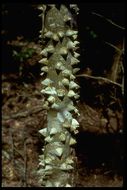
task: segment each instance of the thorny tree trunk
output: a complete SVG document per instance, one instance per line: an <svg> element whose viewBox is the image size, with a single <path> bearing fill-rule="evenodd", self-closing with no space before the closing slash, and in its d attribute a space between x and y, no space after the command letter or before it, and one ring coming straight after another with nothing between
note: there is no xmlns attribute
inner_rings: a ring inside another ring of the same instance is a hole
<svg viewBox="0 0 127 190"><path fill-rule="evenodd" d="M41 52L43 58L39 61L43 64L41 76L42 75L46 76L45 80L42 81L43 88L41 92L45 95L46 100L44 106L47 111L47 128L44 128L39 131L45 138L45 144L43 149L43 153L40 157L39 170L40 180L41 186L52 187L70 187L75 186L74 178L74 174L75 162L76 158L74 148L72 147L77 141L73 138L78 132L79 123L75 118L79 113L74 105L79 97L77 93L79 86L74 82L75 78L75 74L79 69L75 67L79 62L78 58L80 54L75 51L79 48L76 46L80 43L76 40L78 31L77 30L73 30L75 21L68 8L62 5L58 8L54 5L43 5L39 7L42 11L43 26L40 37L46 43L45 48ZM77 15L78 13L78 7L75 5L69 5Z"/></svg>

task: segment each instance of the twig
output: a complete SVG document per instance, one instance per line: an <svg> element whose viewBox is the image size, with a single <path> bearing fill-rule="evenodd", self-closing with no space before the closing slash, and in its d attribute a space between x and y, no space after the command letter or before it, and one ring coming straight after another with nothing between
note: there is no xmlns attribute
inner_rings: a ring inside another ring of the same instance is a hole
<svg viewBox="0 0 127 190"><path fill-rule="evenodd" d="M85 74L78 74L80 75L76 75L76 77L82 77L89 78L97 80L100 80L104 82L110 83L114 85L118 86L122 88L122 85L116 82L112 81L109 79L102 77L98 77L92 76Z"/></svg>
<svg viewBox="0 0 127 190"><path fill-rule="evenodd" d="M118 28L123 29L121 30L125 30L125 28L117 24L111 20L107 18L106 19L103 15L93 12L91 13L93 14L100 17L104 19L110 23Z"/></svg>
<svg viewBox="0 0 127 190"><path fill-rule="evenodd" d="M13 137L12 128L9 129L9 130L11 142L12 156L13 168L15 168L15 164L14 151L15 153L14 148L14 141Z"/></svg>
<svg viewBox="0 0 127 190"><path fill-rule="evenodd" d="M117 51L120 53L123 53L124 51L124 49L120 49L115 46L114 45L110 43L105 41L105 43L112 47Z"/></svg>
<svg viewBox="0 0 127 190"><path fill-rule="evenodd" d="M14 151L19 154L19 155L22 159L23 161L24 159L24 155L20 152L22 151L19 151L14 145Z"/></svg>
<svg viewBox="0 0 127 190"><path fill-rule="evenodd" d="M121 63L121 68L123 73L122 82L122 93L124 96L124 69L123 60ZM123 55L124 53L125 39L124 41L123 39Z"/></svg>
<svg viewBox="0 0 127 190"><path fill-rule="evenodd" d="M45 109L42 108L42 106L37 106L28 111L20 112L19 112L15 114L13 114L9 116L4 116L3 114L2 119L3 120L7 120L12 119L23 118L28 116L32 114L35 114Z"/></svg>
<svg viewBox="0 0 127 190"><path fill-rule="evenodd" d="M26 143L26 139L24 137L24 184L26 188L27 186L27 150Z"/></svg>

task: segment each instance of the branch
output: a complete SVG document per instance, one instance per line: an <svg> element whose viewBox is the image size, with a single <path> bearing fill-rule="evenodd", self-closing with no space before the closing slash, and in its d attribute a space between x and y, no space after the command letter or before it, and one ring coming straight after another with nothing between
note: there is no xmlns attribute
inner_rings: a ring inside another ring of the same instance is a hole
<svg viewBox="0 0 127 190"><path fill-rule="evenodd" d="M19 112L15 114L13 114L9 116L4 116L3 114L2 119L5 120L14 119L27 117L28 116L32 114L35 114L39 112L44 110L42 106L37 106L35 107L30 110L22 112Z"/></svg>
<svg viewBox="0 0 127 190"><path fill-rule="evenodd" d="M26 143L26 139L24 137L24 185L26 188L28 184L27 183L27 150Z"/></svg>
<svg viewBox="0 0 127 190"><path fill-rule="evenodd" d="M76 77L82 77L89 78L97 80L101 80L101 81L115 85L121 88L122 88L122 85L113 81L112 81L109 79L102 77L98 77L92 76L85 74L78 74L80 75L76 75Z"/></svg>
<svg viewBox="0 0 127 190"><path fill-rule="evenodd" d="M124 49L121 49L110 43L105 41L105 43L112 47L113 48L120 53L123 53L124 51Z"/></svg>
<svg viewBox="0 0 127 190"><path fill-rule="evenodd" d="M106 19L103 15L93 12L92 13L92 14L100 17L104 19L111 24L117 27L117 28L121 28L119 29L125 30L125 28L117 24L111 20L107 18Z"/></svg>

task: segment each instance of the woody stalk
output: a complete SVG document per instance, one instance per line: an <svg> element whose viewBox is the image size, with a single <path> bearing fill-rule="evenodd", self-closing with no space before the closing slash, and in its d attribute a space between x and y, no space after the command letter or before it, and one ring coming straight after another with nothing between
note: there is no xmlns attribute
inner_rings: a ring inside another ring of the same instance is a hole
<svg viewBox="0 0 127 190"><path fill-rule="evenodd" d="M41 52L42 58L39 62L42 64L41 73L43 79L41 83L42 83L42 88L41 93L43 93L45 97L45 102L43 106L47 111L47 127L40 130L39 133L43 135L45 144L42 150L44 152L39 157L39 181L41 186L48 187L72 187L75 185L74 174L76 158L74 148L75 142L76 144L75 136L78 132L79 122L75 119L79 114L79 112L75 106L77 101L79 97L78 93L79 85L75 81L76 77L75 75L79 68L77 68L79 53L77 52L79 43L77 40L78 31L74 28L73 20L73 16L70 11L72 10L76 14L78 14L78 9L77 5L72 4L68 9L65 5L60 5L57 8L56 5L42 5L38 8L42 11L41 15L42 19L42 28L40 36L41 40L45 43L44 47Z"/></svg>

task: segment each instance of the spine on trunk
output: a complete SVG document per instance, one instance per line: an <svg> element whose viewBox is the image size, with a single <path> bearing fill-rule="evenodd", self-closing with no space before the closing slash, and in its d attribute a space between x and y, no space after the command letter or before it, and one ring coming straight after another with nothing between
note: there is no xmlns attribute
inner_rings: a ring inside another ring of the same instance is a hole
<svg viewBox="0 0 127 190"><path fill-rule="evenodd" d="M40 62L42 65L41 74L44 78L42 81L42 88L41 92L45 95L45 102L43 106L47 111L47 127L43 128L39 131L44 137L45 144L42 150L43 152L39 159L39 168L38 172L40 176L40 182L42 186L49 187L69 187L74 186L74 182L73 173L75 165L75 153L73 145L76 143L75 136L78 132L79 123L76 119L77 115L79 115L79 112L75 106L76 102L79 97L78 93L79 85L75 81L76 76L75 75L78 70L77 65L79 62L78 57L81 55L77 52L79 43L77 40L78 31L73 29L73 16L69 10L66 6L62 5L58 8L54 5L43 5L39 7L42 11L43 26L40 37L45 41L45 45L41 52L42 58ZM78 15L78 7L75 5L70 5L70 6Z"/></svg>

